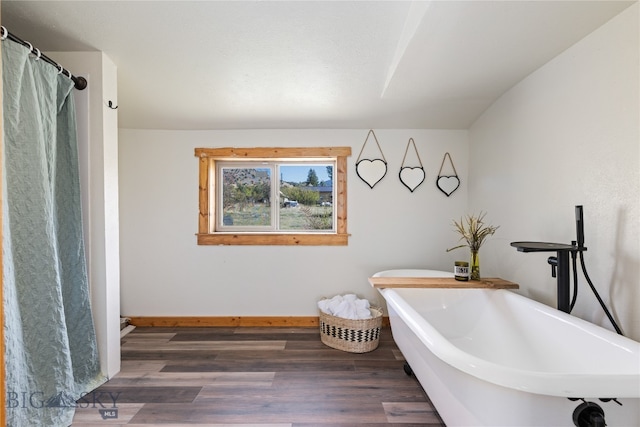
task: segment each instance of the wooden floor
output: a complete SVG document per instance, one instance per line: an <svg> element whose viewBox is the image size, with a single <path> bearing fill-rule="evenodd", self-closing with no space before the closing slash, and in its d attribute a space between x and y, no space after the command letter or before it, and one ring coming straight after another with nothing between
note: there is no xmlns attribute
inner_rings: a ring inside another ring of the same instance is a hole
<svg viewBox="0 0 640 427"><path fill-rule="evenodd" d="M138 328L122 339L122 371L108 382L79 401L72 426L161 426L165 427L224 426L300 427L397 426L445 426L415 378L404 373L402 356L394 343L389 329L383 328L379 348L369 353L355 354L329 348L322 343L317 328Z"/></svg>

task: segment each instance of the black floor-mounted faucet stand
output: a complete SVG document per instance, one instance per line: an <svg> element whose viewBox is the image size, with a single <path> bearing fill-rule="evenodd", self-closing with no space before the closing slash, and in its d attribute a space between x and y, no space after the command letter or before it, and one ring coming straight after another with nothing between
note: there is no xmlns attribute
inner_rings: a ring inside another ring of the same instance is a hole
<svg viewBox="0 0 640 427"><path fill-rule="evenodd" d="M519 252L556 252L556 256L548 258L548 262L552 267L552 276L557 278L557 308L562 311L568 313L570 312L570 265L569 256L571 252L583 251L587 248L557 243L537 242L512 242L511 246L516 247Z"/></svg>
<svg viewBox="0 0 640 427"><path fill-rule="evenodd" d="M584 245L584 234L582 206L575 206L577 239L578 240L570 245L558 243L538 242L525 241L517 242L512 242L511 246L516 247L519 252L556 252L556 257L548 257L548 262L552 268L552 276L557 278L557 308L564 312L569 313L571 309L570 298L570 273L571 269L569 259L570 253L576 254L588 250Z"/></svg>
<svg viewBox="0 0 640 427"><path fill-rule="evenodd" d="M557 308L563 312L570 313L576 300L578 288L576 258L579 256L583 274L592 291L617 333L623 335L622 331L603 301L588 275L585 264L583 254L587 249L584 245L583 207L579 205L575 207L577 240L570 245L556 243L536 242L512 242L511 246L516 247L519 252L556 252L556 256L549 257L547 261L552 266L552 276L557 278ZM572 257L574 277L574 290L573 301L570 302L570 273L571 267L569 263L569 257L570 253Z"/></svg>

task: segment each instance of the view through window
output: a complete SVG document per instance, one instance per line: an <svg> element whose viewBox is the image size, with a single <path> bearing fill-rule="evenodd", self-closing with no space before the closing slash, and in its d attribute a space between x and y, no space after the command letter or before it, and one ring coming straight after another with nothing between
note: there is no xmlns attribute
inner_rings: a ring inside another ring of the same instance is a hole
<svg viewBox="0 0 640 427"><path fill-rule="evenodd" d="M219 180L222 184L221 200L216 229L222 231L302 231L306 232L321 231L333 231L335 228L333 171L335 170L335 162L314 162L302 163L257 161L253 163L221 162L217 163Z"/></svg>

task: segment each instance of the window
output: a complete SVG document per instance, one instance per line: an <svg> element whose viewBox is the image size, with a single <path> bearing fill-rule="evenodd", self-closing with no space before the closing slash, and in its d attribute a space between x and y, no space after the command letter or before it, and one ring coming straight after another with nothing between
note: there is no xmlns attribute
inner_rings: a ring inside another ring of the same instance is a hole
<svg viewBox="0 0 640 427"><path fill-rule="evenodd" d="M199 148L194 151L199 160L199 198L200 208L198 244L203 245L346 245L348 238L346 226L346 157L352 153L350 147L326 147L322 148Z"/></svg>

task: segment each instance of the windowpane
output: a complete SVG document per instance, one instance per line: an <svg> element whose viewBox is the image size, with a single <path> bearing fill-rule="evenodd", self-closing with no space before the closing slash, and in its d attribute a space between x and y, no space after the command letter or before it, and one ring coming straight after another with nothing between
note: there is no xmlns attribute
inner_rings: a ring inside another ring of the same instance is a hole
<svg viewBox="0 0 640 427"><path fill-rule="evenodd" d="M308 163L306 164L288 164L279 166L280 185L279 189L280 201L278 219L280 231L330 231L334 229L333 187L333 175L334 165L330 163Z"/></svg>
<svg viewBox="0 0 640 427"><path fill-rule="evenodd" d="M222 167L222 227L270 227L272 223L271 206L271 192L272 172L271 168L255 167Z"/></svg>

